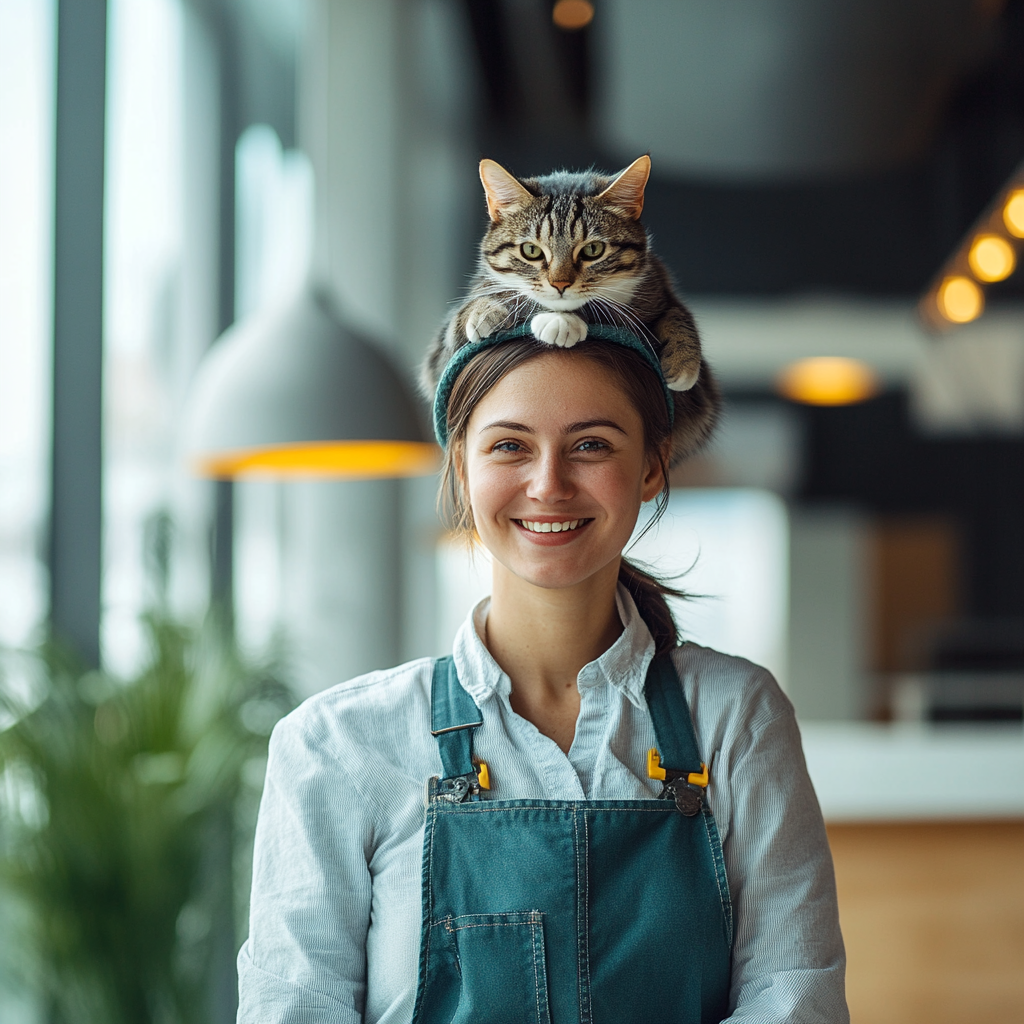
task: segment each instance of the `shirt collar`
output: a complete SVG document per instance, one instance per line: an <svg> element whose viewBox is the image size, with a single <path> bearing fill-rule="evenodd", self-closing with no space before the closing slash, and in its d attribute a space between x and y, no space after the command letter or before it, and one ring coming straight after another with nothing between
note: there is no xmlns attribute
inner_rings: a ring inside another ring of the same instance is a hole
<svg viewBox="0 0 1024 1024"><path fill-rule="evenodd" d="M620 584L616 593L616 607L624 628L621 634L603 654L583 667L578 676L578 685L581 691L599 685L610 684L619 690L637 707L646 706L643 694L647 670L655 651L654 641L629 592ZM485 598L473 608L456 635L452 651L460 682L479 707L495 693L507 696L511 691L511 681L494 659L481 639L491 598Z"/></svg>

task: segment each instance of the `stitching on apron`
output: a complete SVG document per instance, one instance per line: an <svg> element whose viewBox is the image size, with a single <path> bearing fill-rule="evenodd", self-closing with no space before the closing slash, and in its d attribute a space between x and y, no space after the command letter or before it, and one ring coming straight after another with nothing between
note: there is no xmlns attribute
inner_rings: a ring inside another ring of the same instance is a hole
<svg viewBox="0 0 1024 1024"><path fill-rule="evenodd" d="M492 808L475 804L461 804L439 809L438 813L449 814L511 813L518 811L539 810L549 811L554 810L574 811L576 808L569 807L534 805L518 806L513 808L505 807L496 807ZM652 808L636 807L599 807L594 809L602 813L661 813L676 812L675 805L669 801L654 799L640 802L660 805Z"/></svg>
<svg viewBox="0 0 1024 1024"><path fill-rule="evenodd" d="M709 844L709 848L712 855L716 885L719 893L720 901L727 923L730 945L732 941L732 927L731 900L727 900L722 887L719 866L720 853L716 849L708 822L708 815L702 813L701 818Z"/></svg>
<svg viewBox="0 0 1024 1024"><path fill-rule="evenodd" d="M451 924L452 918L447 918L435 923L438 925L444 925L450 933L454 935L458 932L480 928L519 928L526 926L534 928L537 922L532 920L512 922L494 922L452 927Z"/></svg>
<svg viewBox="0 0 1024 1024"><path fill-rule="evenodd" d="M486 917L493 918L498 917L521 916L525 918L531 918L531 916L539 915L543 918L543 911L532 909L534 910L514 911L507 911L492 913L464 914L456 916L449 915L446 919L454 921L460 921L469 918L481 918ZM528 924L537 923L533 918L519 922L511 922L514 924ZM472 927L468 925L464 927Z"/></svg>
<svg viewBox="0 0 1024 1024"><path fill-rule="evenodd" d="M583 905L585 923L584 936L587 1003L584 1020L589 1024L592 1020L591 986L589 948L589 822L587 811L580 811L583 822L584 832L584 844L583 848L585 876L585 893ZM581 1015L584 1010L581 1005Z"/></svg>
<svg viewBox="0 0 1024 1024"><path fill-rule="evenodd" d="M538 1024L541 1024L540 1001L540 986L538 972L537 934L538 930L536 923L531 924L531 936L533 940L533 961L535 980L536 1016Z"/></svg>
<svg viewBox="0 0 1024 1024"><path fill-rule="evenodd" d="M428 921L432 919L434 906L432 877L433 879L433 848L436 820L436 811L431 807L430 812L432 819L430 823L430 840L428 848L427 878L431 881L428 886L429 900L429 912L427 916ZM430 960L431 935L432 929L428 928L426 934L425 964L429 964Z"/></svg>
<svg viewBox="0 0 1024 1024"><path fill-rule="evenodd" d="M578 814L574 813L573 818L574 842L574 865L576 877L577 901L576 915L577 919L577 932L579 932L581 914L579 893L580 889L580 854L578 820ZM577 960L577 974L578 1000L581 1017L584 1013L584 1004L582 974L578 955ZM580 939L577 934L577 942Z"/></svg>

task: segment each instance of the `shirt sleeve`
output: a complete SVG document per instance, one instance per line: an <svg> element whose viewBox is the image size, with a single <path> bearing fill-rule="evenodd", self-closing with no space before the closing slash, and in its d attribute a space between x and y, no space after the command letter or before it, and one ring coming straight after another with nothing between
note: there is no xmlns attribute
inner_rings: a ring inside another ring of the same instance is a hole
<svg viewBox="0 0 1024 1024"><path fill-rule="evenodd" d="M374 831L373 819L337 758L331 756L329 739L313 724L302 720L301 711L279 722L271 738L267 772L255 836L249 935L238 956L239 994L238 1024L361 1024L366 992L366 937L370 919L372 888L368 866Z"/></svg>
<svg viewBox="0 0 1024 1024"><path fill-rule="evenodd" d="M757 714L758 723L733 747L734 762L726 766L730 787L731 819L723 850L734 910L734 941L729 1023L734 1024L790 1024L846 1024L850 1020L845 998L845 953L839 925L833 865L822 816L805 764L799 732L792 708L771 677L761 681L767 718Z"/></svg>

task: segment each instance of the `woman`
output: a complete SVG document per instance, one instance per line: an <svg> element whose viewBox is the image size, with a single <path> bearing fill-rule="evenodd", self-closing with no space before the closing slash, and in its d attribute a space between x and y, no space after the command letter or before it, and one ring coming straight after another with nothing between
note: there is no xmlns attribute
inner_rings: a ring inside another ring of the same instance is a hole
<svg viewBox="0 0 1024 1024"><path fill-rule="evenodd" d="M848 1020L843 991L844 960L830 856L819 810L805 769L792 709L767 671L678 639L661 587L621 559L643 503L667 494L667 458L686 424L676 411L656 360L632 337L609 329L569 350L553 349L528 339L490 339L459 351L444 373L435 402L435 424L446 453L444 479L456 527L477 536L493 557L493 591L460 628L451 659L426 659L352 680L309 700L275 729L256 839L250 935L239 956L241 1022L641 1022L794 1021L836 1024Z"/></svg>

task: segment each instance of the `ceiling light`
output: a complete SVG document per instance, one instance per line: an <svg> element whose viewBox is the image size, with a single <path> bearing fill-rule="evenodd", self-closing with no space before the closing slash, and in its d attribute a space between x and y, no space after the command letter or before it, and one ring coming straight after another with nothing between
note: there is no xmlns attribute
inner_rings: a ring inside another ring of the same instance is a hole
<svg viewBox="0 0 1024 1024"><path fill-rule="evenodd" d="M979 236L972 245L968 257L970 268L978 279L985 282L996 282L1004 280L1012 274L1016 264L1016 256L1013 248L1005 238L990 234Z"/></svg>
<svg viewBox="0 0 1024 1024"><path fill-rule="evenodd" d="M1003 219L1006 227L1015 237L1024 238L1024 189L1017 189L1010 194L1003 209Z"/></svg>
<svg viewBox="0 0 1024 1024"><path fill-rule="evenodd" d="M959 324L970 322L980 316L984 306L984 297L979 287L968 278L961 276L954 276L945 279L939 289L937 299L939 311L948 321Z"/></svg>
<svg viewBox="0 0 1024 1024"><path fill-rule="evenodd" d="M879 388L877 376L868 365L858 360L842 357L814 357L797 361L784 369L778 379L778 388L783 395L791 400L813 405L830 406L851 404L865 400L876 394Z"/></svg>
<svg viewBox="0 0 1024 1024"><path fill-rule="evenodd" d="M340 325L324 295L306 292L286 307L252 316L229 329L206 356L198 372L184 426L185 450L193 469L201 475L217 478L257 475L285 478L303 476L361 478L425 475L437 469L439 448L426 440L418 410L401 378L380 349Z"/></svg>
<svg viewBox="0 0 1024 1024"><path fill-rule="evenodd" d="M592 21L594 14L594 5L587 0L559 0L555 3L552 13L552 18L555 25L563 30L572 31L577 31L585 27Z"/></svg>

